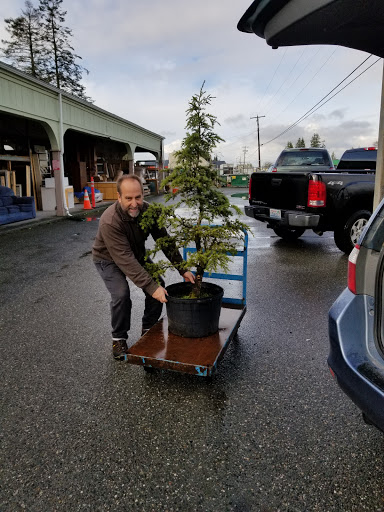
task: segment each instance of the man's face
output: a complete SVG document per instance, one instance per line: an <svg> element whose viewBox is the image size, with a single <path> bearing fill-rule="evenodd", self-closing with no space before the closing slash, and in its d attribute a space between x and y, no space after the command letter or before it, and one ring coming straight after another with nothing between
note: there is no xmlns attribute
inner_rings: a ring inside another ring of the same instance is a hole
<svg viewBox="0 0 384 512"><path fill-rule="evenodd" d="M138 216L141 210L143 203L143 196L141 187L139 183L135 180L128 179L121 182L121 194L118 193L118 200L124 212L134 218Z"/></svg>

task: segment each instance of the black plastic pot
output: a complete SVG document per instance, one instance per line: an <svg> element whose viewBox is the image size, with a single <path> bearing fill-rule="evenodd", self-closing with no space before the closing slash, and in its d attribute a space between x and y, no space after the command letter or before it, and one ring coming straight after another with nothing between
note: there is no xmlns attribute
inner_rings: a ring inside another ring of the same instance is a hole
<svg viewBox="0 0 384 512"><path fill-rule="evenodd" d="M170 285L166 288L168 295L166 304L168 320L168 328L170 332L179 336L195 338L208 336L218 331L219 321L221 309L221 304L224 291L221 287L212 283L202 283L202 291L209 294L209 297L196 299L187 299L178 297L187 296L190 292L192 287L191 283L184 282Z"/></svg>

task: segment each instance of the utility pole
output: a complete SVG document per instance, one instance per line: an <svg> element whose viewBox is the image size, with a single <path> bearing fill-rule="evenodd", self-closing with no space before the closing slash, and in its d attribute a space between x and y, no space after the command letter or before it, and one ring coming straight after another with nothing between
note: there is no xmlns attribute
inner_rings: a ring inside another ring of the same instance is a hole
<svg viewBox="0 0 384 512"><path fill-rule="evenodd" d="M248 150L246 146L243 147L244 159L244 165L243 170L245 170L245 156L248 151Z"/></svg>
<svg viewBox="0 0 384 512"><path fill-rule="evenodd" d="M258 144L258 154L259 166L259 170L261 170L261 166L260 149L260 144L259 127L259 120L260 118L264 118L266 116L260 116L258 115L254 117L249 118L252 119L257 119L257 126Z"/></svg>

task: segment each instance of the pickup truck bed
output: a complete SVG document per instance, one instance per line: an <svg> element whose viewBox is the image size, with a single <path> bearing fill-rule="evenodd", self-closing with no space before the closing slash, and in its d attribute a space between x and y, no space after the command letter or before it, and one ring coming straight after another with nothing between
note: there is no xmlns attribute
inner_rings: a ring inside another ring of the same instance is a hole
<svg viewBox="0 0 384 512"><path fill-rule="evenodd" d="M244 207L246 215L267 223L278 235L285 239L294 240L303 234L306 229L311 229L319 235L326 231L333 231L336 245L344 252L349 253L357 241L359 235L372 212L375 175L373 170L360 171L309 173L270 173L266 172L254 173L251 177L249 188L249 206Z"/></svg>

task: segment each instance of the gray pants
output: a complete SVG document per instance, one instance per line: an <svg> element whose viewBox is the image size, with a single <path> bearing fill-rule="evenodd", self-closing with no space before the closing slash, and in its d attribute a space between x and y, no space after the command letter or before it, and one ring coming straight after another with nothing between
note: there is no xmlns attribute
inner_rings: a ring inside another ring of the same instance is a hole
<svg viewBox="0 0 384 512"><path fill-rule="evenodd" d="M131 324L131 314L132 304L130 296L130 291L126 276L115 263L103 260L95 262L96 268L104 282L111 296L110 308L111 314L112 338L127 339ZM157 322L161 315L163 304L151 297L148 293L144 292L145 296L145 305L144 314L142 320L142 329L149 329ZM161 279L161 285L164 286L164 281Z"/></svg>

